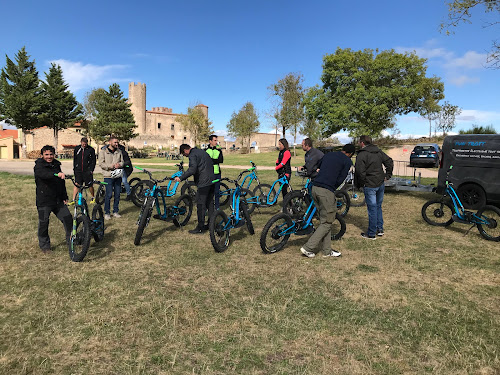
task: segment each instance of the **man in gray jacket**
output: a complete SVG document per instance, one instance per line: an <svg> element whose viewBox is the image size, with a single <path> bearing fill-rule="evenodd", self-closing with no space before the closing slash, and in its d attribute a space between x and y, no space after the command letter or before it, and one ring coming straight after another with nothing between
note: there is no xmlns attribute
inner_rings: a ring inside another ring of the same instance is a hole
<svg viewBox="0 0 500 375"><path fill-rule="evenodd" d="M181 155L189 157L189 168L182 176L174 178L176 182L184 181L194 174L194 180L197 187L197 213L198 223L196 228L188 232L192 234L203 234L208 228L208 222L205 226L205 213L208 208L209 220L213 213L214 207L213 198L214 200L214 184L213 182L215 178L213 164L211 157L204 151L196 148L192 148L186 144L182 144L179 150Z"/></svg>
<svg viewBox="0 0 500 375"><path fill-rule="evenodd" d="M106 186L105 205L104 203L105 219L107 220L111 219L110 212L111 214L110 208L111 198L114 194L113 211L113 217L120 218L119 210L119 206L121 187L123 168L124 165L123 156L118 146L119 145L118 140L115 136L111 136L107 147L102 148L99 153L99 164L102 170L104 180L107 184Z"/></svg>
<svg viewBox="0 0 500 375"><path fill-rule="evenodd" d="M306 171L306 175L312 179L318 174L317 170L321 160L325 154L323 152L317 149L312 147L313 145L311 138L305 138L302 142L302 149L307 152L304 157L305 159L305 164L301 169Z"/></svg>
<svg viewBox="0 0 500 375"><path fill-rule="evenodd" d="M364 192L367 206L369 223L367 231L360 234L364 238L375 240L377 236L384 236L382 208L385 186L384 181L391 178L393 170L393 160L372 143L372 138L366 135L361 135L359 143L361 147L356 158L355 169L355 183L357 187L364 188Z"/></svg>

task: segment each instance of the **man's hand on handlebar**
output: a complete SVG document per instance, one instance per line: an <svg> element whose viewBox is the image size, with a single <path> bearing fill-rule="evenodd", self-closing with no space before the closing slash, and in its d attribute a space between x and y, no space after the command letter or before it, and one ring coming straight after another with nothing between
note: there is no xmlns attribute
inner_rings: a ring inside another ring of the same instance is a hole
<svg viewBox="0 0 500 375"><path fill-rule="evenodd" d="M175 177L174 180L174 181L178 182L182 182L181 181L179 177Z"/></svg>

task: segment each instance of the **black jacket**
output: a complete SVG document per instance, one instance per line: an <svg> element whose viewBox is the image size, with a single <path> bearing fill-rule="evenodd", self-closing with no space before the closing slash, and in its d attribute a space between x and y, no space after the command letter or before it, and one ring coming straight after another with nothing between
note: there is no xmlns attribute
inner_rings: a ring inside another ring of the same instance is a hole
<svg viewBox="0 0 500 375"><path fill-rule="evenodd" d="M124 161L124 167L123 167L125 174L126 172L127 178L133 171L133 167L128 153L123 145L119 144L119 146L118 146L122 153Z"/></svg>
<svg viewBox="0 0 500 375"><path fill-rule="evenodd" d="M305 157L305 163L304 167L306 170L307 176L311 178L315 178L317 175L316 169L317 170L320 162L324 155L325 154L321 151L315 148L311 148L310 150L306 152Z"/></svg>
<svg viewBox="0 0 500 375"><path fill-rule="evenodd" d="M36 207L55 206L68 199L65 183L65 181L53 175L61 172L61 163L57 160L55 160L49 164L42 158L40 158L35 161L34 173L36 186Z"/></svg>
<svg viewBox="0 0 500 375"><path fill-rule="evenodd" d="M95 168L96 164L96 156L94 148L87 146L86 148L82 149L81 145L75 147L74 151L73 164L73 168L74 172L93 172Z"/></svg>
<svg viewBox="0 0 500 375"><path fill-rule="evenodd" d="M215 179L214 172L213 163L211 158L208 153L202 150L195 148L191 148L189 155L189 167L187 171L180 177L181 181L188 179L190 176L194 175L195 184L199 188L211 185L213 180Z"/></svg>
<svg viewBox="0 0 500 375"><path fill-rule="evenodd" d="M359 150L356 158L355 169L355 185L358 187L369 187L373 188L381 186L386 178L388 179L392 177L393 167L393 160L387 155L379 149L376 145L370 144ZM383 168L383 166L385 166L385 173Z"/></svg>
<svg viewBox="0 0 500 375"><path fill-rule="evenodd" d="M340 184L344 181L352 165L351 159L339 150L338 152L332 152L326 153L320 161L318 166L320 170L313 182L313 185L327 189L334 192Z"/></svg>

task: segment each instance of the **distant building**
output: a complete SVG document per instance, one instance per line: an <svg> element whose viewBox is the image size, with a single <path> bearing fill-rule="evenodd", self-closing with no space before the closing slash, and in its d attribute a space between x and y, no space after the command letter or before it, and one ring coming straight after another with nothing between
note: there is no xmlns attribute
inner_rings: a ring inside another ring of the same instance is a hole
<svg viewBox="0 0 500 375"><path fill-rule="evenodd" d="M20 152L20 131L17 129L3 129L3 125L0 125L0 159L10 159L19 158Z"/></svg>

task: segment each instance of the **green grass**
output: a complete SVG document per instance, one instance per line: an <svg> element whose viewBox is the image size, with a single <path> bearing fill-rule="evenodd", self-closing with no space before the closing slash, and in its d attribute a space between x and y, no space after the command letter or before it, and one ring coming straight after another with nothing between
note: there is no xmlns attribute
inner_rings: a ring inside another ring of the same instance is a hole
<svg viewBox="0 0 500 375"><path fill-rule="evenodd" d="M366 207L352 207L347 217L347 234L333 246L344 254L339 259L305 258L298 251L307 237L293 236L283 251L270 255L263 254L258 243L261 229L279 207L269 208L251 215L257 233L251 237L245 227L231 232L231 245L224 254L214 253L208 234L197 236L186 233L195 225L193 218L184 230L154 219L146 229L141 246L133 246L138 209L129 202L120 202L122 218L108 221L104 242L92 244L84 263L70 262L63 238L62 224L52 215L50 233L55 250L53 255L43 255L38 248L36 238L37 222L33 178L0 173L0 220L4 223L0 256L0 373L6 374L297 374L496 374L500 372L499 348L500 326L500 257L497 243L485 241L474 228L465 236L467 226L456 224L444 229L427 225L420 216L421 205L433 195L429 193L387 193L384 202L385 236L375 241L364 240L358 235L367 225ZM276 175L275 171L259 171L262 182L271 182ZM239 170L227 170L226 175L235 176ZM301 180L294 176L291 181L298 187Z"/></svg>

